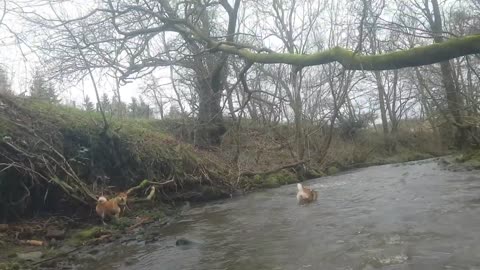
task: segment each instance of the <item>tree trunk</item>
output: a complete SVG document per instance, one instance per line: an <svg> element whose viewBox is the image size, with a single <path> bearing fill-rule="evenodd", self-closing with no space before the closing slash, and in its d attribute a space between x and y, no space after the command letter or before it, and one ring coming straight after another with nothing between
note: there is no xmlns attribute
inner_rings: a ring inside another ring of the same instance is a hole
<svg viewBox="0 0 480 270"><path fill-rule="evenodd" d="M157 93L157 89L153 89L153 93L155 101L159 110L160 118L162 121L164 118L164 106L163 101L162 99L158 97Z"/></svg>
<svg viewBox="0 0 480 270"><path fill-rule="evenodd" d="M301 71L294 70L291 74L292 89L293 91L292 108L294 113L295 135L296 146L297 150L298 160L303 160L305 152L305 141L303 127L303 106L301 96L301 75L302 77Z"/></svg>
<svg viewBox="0 0 480 270"><path fill-rule="evenodd" d="M223 120L221 102L221 91L214 91L206 79L199 79L198 86L199 101L198 122L195 129L194 136L194 145L202 147L206 147L214 145L219 145L221 142L221 137L226 131Z"/></svg>
<svg viewBox="0 0 480 270"><path fill-rule="evenodd" d="M425 81L418 68L415 68L415 74L418 81L419 89L421 96L421 100L427 116L427 120L428 120L436 137L437 141L441 143L442 145L446 145L445 144L442 139L442 137L435 121L434 120L434 109L429 106L427 99L427 94L424 92L427 92L429 97L431 98L433 103L437 108L437 110L441 112L440 113L444 112L440 106L435 100L433 96L431 96L427 88L428 87ZM446 114L445 118L449 121L449 117Z"/></svg>
<svg viewBox="0 0 480 270"><path fill-rule="evenodd" d="M452 74L452 70L449 62L442 62L441 64L442 82L444 86L446 91L447 103L448 109L452 115L454 120L458 124L457 129L455 133L455 145L460 148L462 148L466 145L467 139L467 133L465 128L461 126L463 123L463 118L461 112L461 103L462 105L460 94L454 84Z"/></svg>
<svg viewBox="0 0 480 270"><path fill-rule="evenodd" d="M382 124L384 141L385 142L385 146L388 150L389 146L389 140L388 138L389 132L387 114L387 112L385 104L385 90L383 84L381 80L381 75L379 71L375 71L374 74L375 74L377 87L378 92L379 104L381 115Z"/></svg>
<svg viewBox="0 0 480 270"><path fill-rule="evenodd" d="M451 113L456 124L457 129L455 133L455 145L459 148L464 148L467 144L467 131L465 127L463 127L463 119L461 111L462 109L462 99L458 89L455 85L452 68L449 61L445 61L440 63L442 78L442 82L445 88L447 101L448 110ZM443 33L442 20L439 5L437 0L432 0L433 14L433 19L430 15L429 21L434 35L434 43L441 43L445 40L442 35Z"/></svg>
<svg viewBox="0 0 480 270"><path fill-rule="evenodd" d="M393 71L394 75L393 77L392 94L392 99L388 98L387 99L387 108L389 112L391 127L390 133L394 139L394 140L396 144L396 139L398 131L399 121L400 116L397 115L397 109L396 105L397 101L397 97L398 75L398 70L394 70L396 71Z"/></svg>
<svg viewBox="0 0 480 270"><path fill-rule="evenodd" d="M296 100L295 103L294 117L295 127L295 136L297 147L297 152L298 158L299 160L303 160L305 152L305 141L302 120L302 107L301 100Z"/></svg>

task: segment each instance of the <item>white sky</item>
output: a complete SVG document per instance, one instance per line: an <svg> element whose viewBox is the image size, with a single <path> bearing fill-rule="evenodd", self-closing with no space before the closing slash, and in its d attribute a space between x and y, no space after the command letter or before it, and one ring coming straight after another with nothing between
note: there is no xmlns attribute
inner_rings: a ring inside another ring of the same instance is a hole
<svg viewBox="0 0 480 270"><path fill-rule="evenodd" d="M19 35L16 37L22 37L24 33L35 38L35 34L29 33L30 29L26 29L26 24L11 12L7 13L3 21L4 25L0 25L0 64L7 72L12 85L12 89L17 93L28 91L35 68L40 66L39 57L28 47L30 46L19 41L8 29ZM90 79L87 76L83 81L73 82L67 86L58 84L56 85L61 93L62 100L66 102L70 101L74 101L78 104L82 104L84 98L84 94L89 96L91 101L95 101L95 93ZM129 103L132 97L138 97L143 83L141 80L136 80L120 87L122 101ZM95 77L100 96L105 93L112 97L115 86L115 80L104 74L97 73ZM27 6L33 6L32 10L43 15L49 13L50 6L39 5L40 1L32 0L19 0L7 1L7 10L15 8L16 5ZM88 10L88 6L85 6L85 1L68 1L69 9L69 13L72 9L81 14L81 10ZM168 69L162 71L159 68L155 73L158 78L160 83L164 83L170 81ZM0 6L0 17L3 9Z"/></svg>
<svg viewBox="0 0 480 270"><path fill-rule="evenodd" d="M15 92L20 93L28 90L31 80L31 76L35 67L39 65L38 59L34 53L30 51L28 47L20 44L16 44L14 36L6 30L5 26L0 26L0 64L4 65L11 79L13 88ZM84 94L88 95L92 101L96 98L91 82L88 78L73 85L58 85L63 89L63 100L73 100L81 105ZM143 85L142 81L137 80L121 87L121 97L123 101L128 102L134 97L140 95L139 88ZM106 93L111 97L115 86L114 80L104 74L97 74L96 81L101 94ZM10 27L17 33L28 32L21 20L8 13L3 22ZM67 2L70 5L69 12L80 14L89 8L88 3L95 5L95 1L86 2L85 0L73 0ZM49 11L49 7L39 7L34 4L42 0L9 0L9 7L14 7L13 3L33 6L36 12L43 10ZM163 70L158 69L155 73L156 77L160 78L159 84L164 84L169 82L170 78L168 70ZM264 44L274 50L281 46L275 38L271 37L264 40ZM328 18L326 16L321 23L325 25L325 32L328 32L329 26ZM268 20L264 20L265 26L272 23ZM164 87L166 92L172 92L166 87ZM332 0L332 4L337 2ZM341 10L343 13L347 10ZM345 32L338 36L346 34ZM251 17L251 14L246 15Z"/></svg>

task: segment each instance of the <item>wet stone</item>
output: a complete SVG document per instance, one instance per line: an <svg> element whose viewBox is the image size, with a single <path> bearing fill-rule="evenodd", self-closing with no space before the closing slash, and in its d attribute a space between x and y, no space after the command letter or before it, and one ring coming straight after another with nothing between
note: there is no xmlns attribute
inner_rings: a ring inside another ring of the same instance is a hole
<svg viewBox="0 0 480 270"><path fill-rule="evenodd" d="M183 246L190 245L194 244L194 242L190 240L183 238L178 239L176 241L176 245L179 246Z"/></svg>

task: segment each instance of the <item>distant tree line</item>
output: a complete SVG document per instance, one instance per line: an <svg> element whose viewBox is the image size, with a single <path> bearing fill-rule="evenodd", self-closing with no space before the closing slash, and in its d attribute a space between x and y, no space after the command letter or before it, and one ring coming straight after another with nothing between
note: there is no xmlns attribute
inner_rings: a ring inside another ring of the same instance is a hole
<svg viewBox="0 0 480 270"><path fill-rule="evenodd" d="M101 98L100 104L94 104L88 95L85 95L83 103L83 109L90 112L97 111L98 113L100 106L101 106L107 115L118 117L141 118L154 118L153 111L149 104L145 102L144 98L141 96L137 97L132 97L130 102L128 103L119 100L119 98L114 95L111 99L105 92Z"/></svg>
<svg viewBox="0 0 480 270"><path fill-rule="evenodd" d="M136 97L132 97L130 102L128 103L121 101L114 95L111 99L106 92L101 96L101 106L107 115L118 117L141 118L154 118L154 112L143 96ZM60 92L55 86L52 80L39 69L36 69L34 73L30 84L28 88L29 97L33 99L43 101L52 104L60 104L62 100L60 97ZM7 69L0 65L0 93L12 95L14 94L13 90L11 86L11 81L7 73ZM98 103L94 103L88 95L85 95L81 108L82 109L89 112L99 111L100 107ZM175 107L172 114L176 115L179 109ZM75 102L71 102L70 106L76 107Z"/></svg>

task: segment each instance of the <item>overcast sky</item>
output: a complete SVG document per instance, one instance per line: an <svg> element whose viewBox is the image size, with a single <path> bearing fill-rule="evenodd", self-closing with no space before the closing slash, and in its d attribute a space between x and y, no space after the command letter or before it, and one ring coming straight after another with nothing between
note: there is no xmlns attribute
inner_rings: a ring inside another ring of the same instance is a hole
<svg viewBox="0 0 480 270"><path fill-rule="evenodd" d="M34 37L36 33L29 33L31 29L28 29L27 24L13 12L8 12L8 10L15 9L18 4L24 7L30 6L36 13L49 14L50 6L41 5L42 1L32 0L16 0L14 1L7 1L7 11L3 21L3 25L0 25L0 64L7 72L11 81L13 90L17 93L21 93L28 90L32 80L32 75L36 67L41 67L39 60L34 50L29 47L31 40L20 40L25 36ZM95 96L91 81L87 78L82 81L67 84L57 85L61 92L63 101L74 101L78 104L82 103L85 94L89 96L92 101ZM112 97L115 86L115 80L103 74L96 74L96 82L101 93L100 94L106 93ZM131 98L140 94L140 89L143 83L140 79L121 87L122 100L129 102ZM85 1L69 1L69 10L81 11L89 9ZM168 70L159 70L156 73L162 84L169 80L169 74ZM0 8L0 18L2 14L3 8Z"/></svg>
<svg viewBox="0 0 480 270"><path fill-rule="evenodd" d="M28 90L35 67L39 66L38 57L25 44L19 43L15 36L10 33L5 26L0 26L0 62L6 69L11 79L14 91L20 93ZM78 103L82 103L84 93L94 100L94 93L91 81L88 79L70 85L64 84L57 86L63 90L63 100L74 100ZM13 13L7 13L4 19L3 23L9 27L21 37L25 35L30 37L35 35L35 33L31 33L26 24ZM43 0L7 0L7 9L14 9L16 4L24 6L29 6L36 12L48 15L51 11L49 6L43 6L39 5ZM131 101L131 97L139 95L139 89L144 83L138 80L121 87L122 101ZM96 81L102 94L106 93L111 97L115 86L114 80L104 74L97 74ZM98 1L73 0L68 2L68 12L76 12L80 14L92 8ZM159 70L155 72L156 77L162 77L158 84L162 84L168 83L170 79L168 70L163 71ZM264 39L264 45L276 50L282 44L277 42L272 38ZM322 24L328 29L328 18L322 18ZM388 18L393 11L392 11L385 10L384 13ZM273 23L268 20L264 20L262 24L267 25ZM338 2L332 1L332 5ZM168 92L166 85L164 89ZM251 15L247 13L247 17Z"/></svg>

